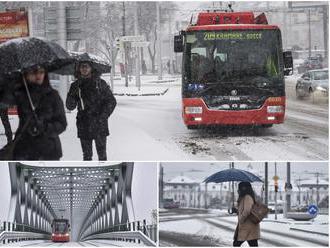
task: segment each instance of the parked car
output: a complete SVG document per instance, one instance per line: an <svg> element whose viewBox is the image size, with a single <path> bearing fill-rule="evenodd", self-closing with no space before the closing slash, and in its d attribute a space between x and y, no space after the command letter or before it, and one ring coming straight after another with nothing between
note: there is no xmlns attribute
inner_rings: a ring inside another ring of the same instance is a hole
<svg viewBox="0 0 330 248"><path fill-rule="evenodd" d="M180 203L175 201L171 198L167 198L169 199L164 199L163 202L163 206L165 209L169 209L178 208L180 207Z"/></svg>
<svg viewBox="0 0 330 248"><path fill-rule="evenodd" d="M313 92L317 91L322 93L327 96L328 95L329 79L328 73L328 69L322 69L320 70L314 70L308 71L301 76L297 81L296 86L296 95L298 98L309 97Z"/></svg>
<svg viewBox="0 0 330 248"><path fill-rule="evenodd" d="M322 62L322 56L321 59L318 55L318 57L311 57L307 59L303 60L305 61L297 67L298 73L299 74L303 73L309 70L320 69L324 68L323 67Z"/></svg>
<svg viewBox="0 0 330 248"><path fill-rule="evenodd" d="M284 205L284 201L280 200L278 200L277 203L277 213L283 213ZM268 202L268 208L270 212L271 213L275 213L275 202Z"/></svg>

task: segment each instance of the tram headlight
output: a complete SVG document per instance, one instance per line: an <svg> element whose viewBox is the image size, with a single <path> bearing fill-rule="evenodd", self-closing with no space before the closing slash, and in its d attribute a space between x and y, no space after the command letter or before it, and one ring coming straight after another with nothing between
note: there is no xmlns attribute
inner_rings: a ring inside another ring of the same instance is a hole
<svg viewBox="0 0 330 248"><path fill-rule="evenodd" d="M202 107L188 106L189 107L185 107L185 113L188 114L201 114L203 110Z"/></svg>

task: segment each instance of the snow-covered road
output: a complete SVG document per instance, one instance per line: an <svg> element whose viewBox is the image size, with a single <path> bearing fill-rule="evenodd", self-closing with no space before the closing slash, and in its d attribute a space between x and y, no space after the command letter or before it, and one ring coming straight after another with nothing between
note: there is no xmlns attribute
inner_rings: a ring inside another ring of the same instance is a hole
<svg viewBox="0 0 330 248"><path fill-rule="evenodd" d="M158 161L165 160L169 161L188 160L218 160L222 161L241 160L328 160L328 104L323 102L317 103L310 101L296 100L293 93L294 77L287 81L287 93L288 97L285 123L268 129L231 128L225 127L214 130L189 130L184 126L181 116L181 90L179 77L173 82L155 83L142 83L144 92L164 92L164 90L169 89L166 94L159 96L117 96L118 105L110 119L109 124L111 134L108 140L108 160L119 161ZM75 112L67 113L68 128L61 136L63 151L63 160L82 160L82 153L79 140L76 135ZM0 131L0 145L5 143L4 131ZM17 124L17 120L12 117L11 121L15 130ZM116 85L115 92L123 92L122 87ZM94 148L94 159L97 159L96 153Z"/></svg>
<svg viewBox="0 0 330 248"><path fill-rule="evenodd" d="M195 211L183 209L177 209L175 210L169 210L165 212L160 211L160 246L167 246L231 246L237 222L237 216L230 216L224 212L215 213L211 211L208 213L201 213L201 210L195 210ZM259 242L259 246L328 246L328 234L314 234L307 231L303 232L294 230L292 227L299 226L303 229L303 225L313 229L313 225L310 223L296 225L291 223L275 222L270 219L265 219L261 224L261 238ZM316 231L321 228L328 229L328 219L326 222L314 223ZM328 217L320 216L322 220Z"/></svg>

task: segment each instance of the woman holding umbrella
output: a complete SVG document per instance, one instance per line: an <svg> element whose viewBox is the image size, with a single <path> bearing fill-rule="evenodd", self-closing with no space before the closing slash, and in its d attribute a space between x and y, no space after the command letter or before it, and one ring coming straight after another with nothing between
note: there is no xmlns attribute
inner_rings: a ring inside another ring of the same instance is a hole
<svg viewBox="0 0 330 248"><path fill-rule="evenodd" d="M256 200L254 192L250 183L248 182L240 182L238 186L238 195L239 193L238 202L238 224L234 236L233 246L238 247L242 245L246 241L248 242L249 246L254 247L258 247L258 239L260 239L260 225L253 222L248 218L251 212L252 207Z"/></svg>
<svg viewBox="0 0 330 248"><path fill-rule="evenodd" d="M72 62L66 51L58 45L54 43L31 37L11 40L0 45L0 66L2 69L2 74L6 76L6 92L0 101L4 104L16 105L19 119L19 125L13 142L1 149L1 159L12 160L59 160L62 156L62 151L59 136L66 128L67 124L63 103L57 91L52 88L49 82L48 72L59 68Z"/></svg>
<svg viewBox="0 0 330 248"><path fill-rule="evenodd" d="M263 182L260 178L248 171L237 169L233 168L220 171L213 174L204 180L205 183L215 183L232 182L239 181L238 190L239 197L238 198L238 222L234 236L233 246L241 246L246 240L250 246L258 246L258 239L260 239L260 227L259 223L255 224L249 217L251 213L252 207L256 201L254 192L250 182ZM234 201L234 196L232 198Z"/></svg>
<svg viewBox="0 0 330 248"><path fill-rule="evenodd" d="M18 82L18 87L14 92L14 97L17 107L18 115L20 120L16 135L19 135L22 131L22 136L17 142L14 151L14 160L59 160L62 156L62 150L59 135L65 130L67 125L63 103L57 91L52 88L49 82L47 70L40 66L35 66L24 71L20 82ZM36 111L32 111L23 80L25 80L33 104ZM28 121L25 133L23 132L23 128Z"/></svg>

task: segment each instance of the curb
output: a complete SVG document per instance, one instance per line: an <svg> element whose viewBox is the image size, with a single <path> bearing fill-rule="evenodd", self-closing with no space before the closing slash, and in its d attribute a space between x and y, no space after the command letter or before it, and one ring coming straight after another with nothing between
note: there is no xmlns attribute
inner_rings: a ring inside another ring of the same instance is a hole
<svg viewBox="0 0 330 248"><path fill-rule="evenodd" d="M167 89L160 93L144 93L140 94L136 93L132 94L133 93L113 93L113 95L118 96L162 96L166 94L168 92L169 88L167 88Z"/></svg>
<svg viewBox="0 0 330 248"><path fill-rule="evenodd" d="M157 83L161 84L162 83L174 82L178 79L170 79L166 80L161 80L157 81L159 80L151 81L147 81L144 83Z"/></svg>
<svg viewBox="0 0 330 248"><path fill-rule="evenodd" d="M316 234L328 237L329 236L328 234L315 231L305 230L297 228L292 228L294 227L290 228L290 230L298 231L306 233L309 233Z"/></svg>

